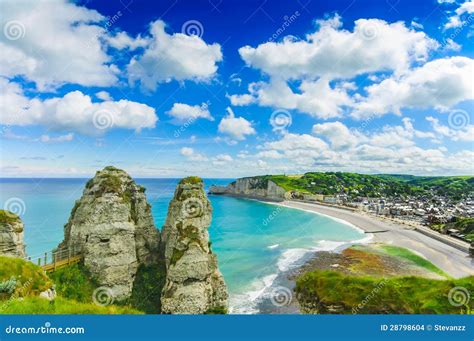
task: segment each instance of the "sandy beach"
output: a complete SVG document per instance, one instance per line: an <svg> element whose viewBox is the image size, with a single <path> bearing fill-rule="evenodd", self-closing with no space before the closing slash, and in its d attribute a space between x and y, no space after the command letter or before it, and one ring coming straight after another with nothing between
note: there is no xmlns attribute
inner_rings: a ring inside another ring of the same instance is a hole
<svg viewBox="0 0 474 341"><path fill-rule="evenodd" d="M365 232L373 235L372 242L381 242L410 249L427 259L444 271L453 277L457 278L474 275L474 259L470 257L467 253L415 230L412 226L402 224L388 219L383 220L371 215L338 208L309 203L292 201L285 201L277 204L287 207L309 211L341 219L361 229Z"/></svg>

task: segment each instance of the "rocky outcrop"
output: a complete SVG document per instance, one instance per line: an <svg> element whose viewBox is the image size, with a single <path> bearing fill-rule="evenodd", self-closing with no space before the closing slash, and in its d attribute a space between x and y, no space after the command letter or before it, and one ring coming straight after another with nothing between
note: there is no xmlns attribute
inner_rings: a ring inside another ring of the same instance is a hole
<svg viewBox="0 0 474 341"><path fill-rule="evenodd" d="M26 256L25 252L24 235L24 226L20 218L15 214L9 211L4 210L0 210L0 255L7 256L24 258Z"/></svg>
<svg viewBox="0 0 474 341"><path fill-rule="evenodd" d="M246 197L250 198L271 200L280 201L284 200L287 196L286 191L274 182L264 177L249 177L238 179L226 186L212 186L208 189L210 194L223 195L232 195Z"/></svg>
<svg viewBox="0 0 474 341"><path fill-rule="evenodd" d="M66 250L76 253L80 252L84 258L84 265L98 283L102 286L109 288L116 302L130 297L138 267L143 264L148 265L158 261L159 253L160 235L154 224L151 212L151 207L146 198L144 188L136 184L126 172L113 167L107 167L100 171L87 183L82 196L75 204L68 222L65 226L65 233L63 242L59 246L59 251Z"/></svg>
<svg viewBox="0 0 474 341"><path fill-rule="evenodd" d="M176 189L174 195L169 205L168 213L162 234L166 267L166 281L161 297L162 313L181 314L221 313L226 311L228 295L224 280L218 268L216 255L212 253L209 240L208 229L211 222L212 210L211 205L204 192L202 180L196 177L191 177L181 180Z"/></svg>

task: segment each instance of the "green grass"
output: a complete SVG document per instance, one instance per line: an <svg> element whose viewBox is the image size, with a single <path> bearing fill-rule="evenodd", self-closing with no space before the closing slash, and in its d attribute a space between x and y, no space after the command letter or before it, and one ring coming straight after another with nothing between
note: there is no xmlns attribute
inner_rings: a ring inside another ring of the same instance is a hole
<svg viewBox="0 0 474 341"><path fill-rule="evenodd" d="M387 245L382 245L381 248L383 251L389 255L402 258L412 262L421 267L429 271L440 275L446 278L450 278L450 276L430 262L424 258L419 256L411 251L407 249L399 247Z"/></svg>
<svg viewBox="0 0 474 341"><path fill-rule="evenodd" d="M200 177L196 176L190 176L185 178L184 178L179 181L179 184L198 184L203 182L203 181Z"/></svg>
<svg viewBox="0 0 474 341"><path fill-rule="evenodd" d="M332 195L344 193L352 197L362 196L367 197L393 197L402 195L427 196L431 196L433 192L439 195L443 195L457 201L468 195L474 191L474 177L470 176L426 177L421 177L401 175L374 175L343 172L308 172L301 176L269 175L254 177L264 182L270 180L274 182L287 191L296 191L315 194Z"/></svg>
<svg viewBox="0 0 474 341"><path fill-rule="evenodd" d="M133 287L132 295L129 302L133 307L142 311L148 314L156 314L161 312L161 294L165 281L166 271L164 262L161 263L156 265L148 265L150 266L141 265L138 270Z"/></svg>
<svg viewBox="0 0 474 341"><path fill-rule="evenodd" d="M7 301L0 302L0 314L141 314L141 312L133 308L113 305L107 306L100 306L93 303L83 303L59 297L53 301L49 301L38 297L28 297L21 300L16 299Z"/></svg>
<svg viewBox="0 0 474 341"><path fill-rule="evenodd" d="M411 276L386 278L367 276L352 276L333 271L313 271L301 275L297 280L295 290L303 312L308 313L328 313L335 312L343 314L359 313L364 314L461 314L473 311L474 304L473 300L464 305L457 307L451 304L448 298L449 291L456 287L461 287L470 292L474 292L474 276L453 280L436 280ZM336 311L330 310L336 308Z"/></svg>
<svg viewBox="0 0 474 341"><path fill-rule="evenodd" d="M20 220L19 216L12 212L6 210L0 209L0 224L7 224L16 222L20 221Z"/></svg>
<svg viewBox="0 0 474 341"><path fill-rule="evenodd" d="M0 256L0 281L5 281L11 279L12 277L16 279L17 283L15 292L21 296L30 295L39 295L39 293L48 289L53 285L53 283L44 272L42 268L32 263L19 258Z"/></svg>
<svg viewBox="0 0 474 341"><path fill-rule="evenodd" d="M85 303L91 303L94 290L99 286L96 282L92 280L86 269L80 264L73 264L59 269L49 274L49 276L54 282L56 291L61 297Z"/></svg>

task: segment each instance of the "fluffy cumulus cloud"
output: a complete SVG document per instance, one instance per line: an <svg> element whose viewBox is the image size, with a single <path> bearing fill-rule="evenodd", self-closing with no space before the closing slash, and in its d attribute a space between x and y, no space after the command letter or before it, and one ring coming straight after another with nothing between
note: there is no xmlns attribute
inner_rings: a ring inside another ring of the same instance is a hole
<svg viewBox="0 0 474 341"><path fill-rule="evenodd" d="M191 161L206 161L209 159L203 154L198 153L192 148L188 147L184 147L180 149L180 154L186 158Z"/></svg>
<svg viewBox="0 0 474 341"><path fill-rule="evenodd" d="M438 107L445 108L450 107L462 101L474 99L472 88L472 75L474 71L474 60L466 57L452 57L448 58L435 60L411 71L400 77L391 77L377 84L372 85L366 88L368 95L357 103L352 115L358 118L369 117L373 115L378 116L391 112L399 114L401 108L421 108Z"/></svg>
<svg viewBox="0 0 474 341"><path fill-rule="evenodd" d="M385 71L400 75L406 72L413 65L426 61L431 51L440 45L424 33L407 27L402 22L390 23L377 19L358 19L352 31L342 29L341 19L337 15L331 19L318 22L317 31L307 35L305 40L297 40L292 37L285 37L282 42L268 42L255 47L246 46L239 49L239 53L247 65L259 70L270 77L270 82L251 83L247 94L229 96L232 105L246 105L254 103L265 106L293 109L322 118L340 117L345 107L351 107L354 101L347 92L355 87L347 87L345 82L333 82L339 80L350 79L362 74ZM296 91L289 86L290 81L297 81Z"/></svg>
<svg viewBox="0 0 474 341"><path fill-rule="evenodd" d="M340 18L336 17L329 20L319 22L319 27L315 32L308 35L304 41L286 37L282 42L268 42L260 45L255 48L248 46L243 47L238 51L246 64L262 71L267 74L287 79L298 79L308 77L312 78L326 76L332 78L351 78L359 74L375 71L386 70L394 70L399 73L407 69L413 61L424 61L428 56L429 51L439 45L424 33L409 29L402 22L390 23L377 19L356 19L353 31L343 30Z"/></svg>
<svg viewBox="0 0 474 341"><path fill-rule="evenodd" d="M431 148L422 148L416 144L417 139L431 139L437 136L437 131L420 131L414 128L412 119L404 118L401 125L395 126L386 126L377 131L369 132L362 132L356 129L350 129L340 121L318 124L313 126L313 135L287 133L278 140L264 143L255 155L246 155L247 159L264 159L271 163L271 169L281 169L288 172L317 170L359 171L364 172L396 172L424 174L442 171L460 173L470 172L472 166L464 160L473 160L474 152L465 149L450 154L445 147Z"/></svg>
<svg viewBox="0 0 474 341"><path fill-rule="evenodd" d="M220 122L218 126L218 131L222 133L227 135L233 139L238 140L244 140L247 135L252 135L256 133L255 129L252 126L251 122L242 117L236 117L231 108L227 108L228 115L223 118Z"/></svg>
<svg viewBox="0 0 474 341"><path fill-rule="evenodd" d="M66 130L75 131L89 135L100 135L112 128L121 128L138 130L154 127L158 119L154 109L144 104L126 100L93 102L90 96L86 95L79 91L72 91L61 97L56 97L43 100L36 98L31 99L25 96L21 87L15 83L0 77L0 113L0 123L6 125L16 125L20 126L35 125L41 125L53 130Z"/></svg>
<svg viewBox="0 0 474 341"><path fill-rule="evenodd" d="M115 84L117 80L117 69L112 63L101 40L107 33L103 25L106 19L96 11L62 0L54 1L40 0L38 1L8 1L2 2L2 15L0 19L0 26L3 32L0 36L0 75L8 77L22 76L35 83L38 89L51 89L66 83L78 84L85 86L109 86Z"/></svg>
<svg viewBox="0 0 474 341"><path fill-rule="evenodd" d="M222 60L222 54L220 45L216 43L212 44L208 44L202 39L195 35L190 36L180 33L168 34L165 29L165 23L160 20L153 22L150 26L150 32L151 36L143 54L133 57L127 68L130 83L140 82L142 86L153 91L159 83L164 83L173 80L182 81L186 80L207 81L214 77L218 68L216 64Z"/></svg>
<svg viewBox="0 0 474 341"><path fill-rule="evenodd" d="M203 118L214 122L214 118L211 115L209 111L208 104L203 102L201 105L194 105L194 106L182 103L174 103L171 109L166 113L181 122L198 119L199 118Z"/></svg>
<svg viewBox="0 0 474 341"><path fill-rule="evenodd" d="M474 0L467 0L461 4L454 12L454 14L450 16L447 22L444 27L446 29L450 29L457 28L463 26L465 22L470 23L473 21L472 15L474 12Z"/></svg>
<svg viewBox="0 0 474 341"><path fill-rule="evenodd" d="M249 94L237 95L230 95L229 97L232 105L239 106L253 103L257 103L262 106L277 107L291 110L295 109L317 117L324 118L337 117L341 115L343 111L343 107L352 105L352 100L348 94L346 89L339 85L335 87L330 86L328 80L322 78L315 81L303 80L299 86L298 93L295 93L284 80L272 78L269 82L250 83L249 88Z"/></svg>
<svg viewBox="0 0 474 341"><path fill-rule="evenodd" d="M440 137L445 137L450 139L454 141L461 141L474 142L474 125L467 123L460 126L453 125L451 122L451 126L449 125L444 125L440 123L439 119L429 116L425 119L430 123L432 127L434 132Z"/></svg>

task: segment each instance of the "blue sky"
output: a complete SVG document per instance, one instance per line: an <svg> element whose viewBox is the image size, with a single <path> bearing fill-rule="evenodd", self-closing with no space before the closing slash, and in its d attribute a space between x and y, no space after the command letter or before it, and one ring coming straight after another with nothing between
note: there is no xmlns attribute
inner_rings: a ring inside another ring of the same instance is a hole
<svg viewBox="0 0 474 341"><path fill-rule="evenodd" d="M0 66L1 177L87 177L106 165L112 164L140 177L177 177L192 174L208 177L237 177L259 174L338 170L371 173L406 173L420 175L472 174L474 161L473 72L474 1L436 0L412 1L398 0L376 1L353 0L343 1L137 1L5 1L1 2Z"/></svg>

